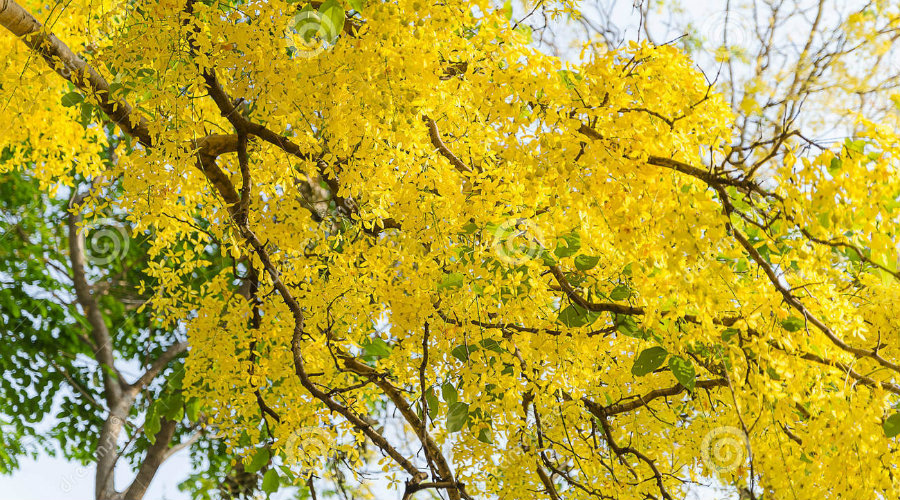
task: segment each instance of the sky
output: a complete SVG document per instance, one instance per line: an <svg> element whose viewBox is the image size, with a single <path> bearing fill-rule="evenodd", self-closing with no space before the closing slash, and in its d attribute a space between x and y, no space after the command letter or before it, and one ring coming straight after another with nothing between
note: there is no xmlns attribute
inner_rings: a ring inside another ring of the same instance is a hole
<svg viewBox="0 0 900 500"><path fill-rule="evenodd" d="M36 460L22 459L20 468L11 476L0 476L0 500L85 500L94 498L94 466L84 467L79 464L42 454ZM188 495L178 491L177 484L185 478L190 467L188 451L184 450L173 456L163 464L145 496L146 500L170 500L189 499ZM118 467L116 476L118 485L125 484L130 478L123 467Z"/></svg>

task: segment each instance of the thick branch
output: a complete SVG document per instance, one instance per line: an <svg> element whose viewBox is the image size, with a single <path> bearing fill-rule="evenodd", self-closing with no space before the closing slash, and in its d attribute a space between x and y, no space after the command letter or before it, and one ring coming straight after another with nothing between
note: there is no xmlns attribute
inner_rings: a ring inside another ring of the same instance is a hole
<svg viewBox="0 0 900 500"><path fill-rule="evenodd" d="M423 121L427 124L429 132L429 137L432 144L444 158L445 158L461 173L471 173L472 169L461 160L448 149L442 140L436 124L434 120L427 116L423 116Z"/></svg>
<svg viewBox="0 0 900 500"><path fill-rule="evenodd" d="M173 455L183 450L188 448L197 442L203 435L203 431L196 431L183 441L167 449L162 458L163 462Z"/></svg>
<svg viewBox="0 0 900 500"><path fill-rule="evenodd" d="M636 449L630 446L621 446L614 440L611 429L606 417L602 415L596 415L602 427L607 442L610 447L620 458L624 460L624 455L629 454L633 455L646 464L651 470L661 494L665 500L673 500L665 486L662 475L655 463L655 461Z"/></svg>
<svg viewBox="0 0 900 500"><path fill-rule="evenodd" d="M100 500L109 500L119 498L120 494L114 490L114 474L116 463L119 457L117 446L119 437L125 423L129 408L121 402L110 410L110 414L105 421L101 429L96 456L97 466L95 476L95 499Z"/></svg>
<svg viewBox="0 0 900 500"><path fill-rule="evenodd" d="M455 483L453 474L439 447L428 433L425 423L418 416L397 388L389 382L372 368L349 356L342 356L346 366L351 370L372 380L393 403L413 429L422 444L427 457L434 463L440 476L440 480ZM448 494L451 499L457 499L461 496L466 496L461 485L457 484L456 488L448 489Z"/></svg>
<svg viewBox="0 0 900 500"><path fill-rule="evenodd" d="M541 481L544 486L547 493L551 500L560 500L560 497L552 480L545 470L539 465L536 466L537 473Z"/></svg>
<svg viewBox="0 0 900 500"><path fill-rule="evenodd" d="M602 415L607 417L635 410L642 407L646 406L655 399L669 397L677 395L687 390L683 385L679 384L671 387L653 390L646 394L628 402L615 404L607 406L601 406L586 397L582 399L585 404L592 413L596 415ZM696 381L696 388L707 389L727 386L727 380L723 379L715 379L711 380Z"/></svg>
<svg viewBox="0 0 900 500"><path fill-rule="evenodd" d="M240 201L240 197L231 182L227 174L217 165L216 160L219 155L226 153L235 153L238 149L238 137L235 133L231 135L211 135L192 142L193 148L197 150L198 169L202 172L223 198L230 210L236 210Z"/></svg>
<svg viewBox="0 0 900 500"><path fill-rule="evenodd" d="M319 389L311 380L306 370L301 347L304 325L304 314L301 307L287 286L283 283L264 246L250 228L245 225L239 228L242 236L258 256L283 301L292 314L294 325L291 346L296 373L303 387L324 404L328 409L341 415L362 432L377 446L416 480L421 480L423 475L420 471L368 423L350 409L333 400L329 395Z"/></svg>
<svg viewBox="0 0 900 500"><path fill-rule="evenodd" d="M78 225L81 221L81 214L70 212L68 216L68 228L69 250L72 269L73 284L77 299L91 328L91 333L94 345L99 346L93 354L101 366L102 376L107 404L109 408L115 407L122 397L123 383L115 367L112 340L104 318L98 303L91 292L91 287L86 278L84 236ZM72 210L78 210L77 202L82 201L76 197L73 204Z"/></svg>
<svg viewBox="0 0 900 500"><path fill-rule="evenodd" d="M584 309L589 311L598 312L608 312L625 315L641 315L645 312L641 308L612 303L597 303L589 302L577 293L565 277L562 271L555 265L550 265L549 269L568 298Z"/></svg>
<svg viewBox="0 0 900 500"><path fill-rule="evenodd" d="M836 361L830 360L820 356L811 353L799 352L791 352L778 345L773 341L768 344L790 355L825 366L832 367L838 370L844 375L867 387L879 387L892 393L900 395L900 385L886 381L879 381L857 372L849 365Z"/></svg>
<svg viewBox="0 0 900 500"><path fill-rule="evenodd" d="M142 498L158 470L160 466L171 453L169 453L169 445L174 435L178 423L164 418L160 429L155 436L155 442L150 446L134 480L124 494L123 498L127 500L138 499Z"/></svg>
<svg viewBox="0 0 900 500"><path fill-rule="evenodd" d="M46 60L53 70L91 97L98 105L123 131L136 138L143 145L149 147L152 140L144 117L132 117L132 108L126 101L111 97L108 82L96 71L53 34L43 30L40 22L13 0L0 0L0 24L22 40L29 48Z"/></svg>
<svg viewBox="0 0 900 500"><path fill-rule="evenodd" d="M179 342L172 345L162 353L138 379L129 387L129 394L132 398L141 390L147 386L171 361L187 350L188 346L188 342Z"/></svg>
<svg viewBox="0 0 900 500"><path fill-rule="evenodd" d="M503 338L510 338L513 332L536 334L544 334L552 336L573 336L572 331L564 331L545 328L529 327L518 325L514 323L492 323L476 320L468 320L468 324L486 329L497 329L503 331ZM598 330L587 331L583 335L590 337L598 335L610 335L616 331L615 325ZM437 310L438 315L447 323L459 326L464 326L467 322L449 317L443 311Z"/></svg>

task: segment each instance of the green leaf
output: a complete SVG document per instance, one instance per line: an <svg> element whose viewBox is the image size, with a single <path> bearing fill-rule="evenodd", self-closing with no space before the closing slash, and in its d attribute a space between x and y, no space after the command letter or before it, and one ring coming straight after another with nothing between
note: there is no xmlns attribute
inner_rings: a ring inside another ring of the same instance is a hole
<svg viewBox="0 0 900 500"><path fill-rule="evenodd" d="M162 410L161 415L170 420L180 421L184 414L184 405L180 393L175 393L170 395L162 401Z"/></svg>
<svg viewBox="0 0 900 500"><path fill-rule="evenodd" d="M377 358L381 358L389 356L393 348L378 336L362 345L366 356Z"/></svg>
<svg viewBox="0 0 900 500"><path fill-rule="evenodd" d="M887 438L892 438L900 434L900 413L895 413L884 420L883 425L883 429L885 434Z"/></svg>
<svg viewBox="0 0 900 500"><path fill-rule="evenodd" d="M468 418L468 411L469 405L465 403L455 402L450 405L447 422L447 426L448 432L457 432L464 428L465 425Z"/></svg>
<svg viewBox="0 0 900 500"><path fill-rule="evenodd" d="M861 154L864 153L866 143L864 140L860 140L852 141L849 138L845 140L844 146L850 151L856 152Z"/></svg>
<svg viewBox="0 0 900 500"><path fill-rule="evenodd" d="M731 186L725 189L726 190L732 203L735 208L742 211L746 211L750 209L750 205L746 202L744 197L740 195L735 187Z"/></svg>
<svg viewBox="0 0 900 500"><path fill-rule="evenodd" d="M13 318L21 318L21 309L15 300L16 299L8 298L5 305L10 309L10 313Z"/></svg>
<svg viewBox="0 0 900 500"><path fill-rule="evenodd" d="M512 3L511 0L506 0L503 5L502 9L505 16L507 20L511 20L513 13Z"/></svg>
<svg viewBox="0 0 900 500"><path fill-rule="evenodd" d="M442 396L445 402L451 405L458 401L458 393L456 389L450 382L445 382L442 387Z"/></svg>
<svg viewBox="0 0 900 500"><path fill-rule="evenodd" d="M630 337L643 339L647 338L647 333L639 327L633 318L628 315L616 315L614 319L616 326L618 332Z"/></svg>
<svg viewBox="0 0 900 500"><path fill-rule="evenodd" d="M80 124L86 128L90 123L91 119L93 115L94 108L91 104L87 102L83 102L81 105L81 113Z"/></svg>
<svg viewBox="0 0 900 500"><path fill-rule="evenodd" d="M478 225L473 222L470 222L462 227L463 231L462 235L463 234L467 235L471 235L478 231L479 227Z"/></svg>
<svg viewBox="0 0 900 500"><path fill-rule="evenodd" d="M352 9L357 12L362 12L366 2L366 0L349 0L349 4L351 8Z"/></svg>
<svg viewBox="0 0 900 500"><path fill-rule="evenodd" d="M265 493L269 494L274 493L278 489L280 481L279 480L279 476L277 472L274 468L270 468L264 475L262 483L262 489Z"/></svg>
<svg viewBox="0 0 900 500"><path fill-rule="evenodd" d="M600 258L595 256L582 255L578 255L574 260L574 264L576 268L581 271L587 271L595 267L599 263Z"/></svg>
<svg viewBox="0 0 900 500"><path fill-rule="evenodd" d="M186 404L186 414L190 422L196 422L199 420L200 408L200 400L197 398L193 398Z"/></svg>
<svg viewBox="0 0 900 500"><path fill-rule="evenodd" d="M554 253L558 258L565 258L576 254L581 247L580 236L576 233L572 233L560 237L555 250Z"/></svg>
<svg viewBox="0 0 900 500"><path fill-rule="evenodd" d="M542 248L539 255L544 265L549 266L556 265L557 261L554 259L553 254L546 249Z"/></svg>
<svg viewBox="0 0 900 500"><path fill-rule="evenodd" d="M854 263L858 263L862 260L861 259L858 253L852 250L848 249L842 251L842 254L846 257L852 262Z"/></svg>
<svg viewBox="0 0 900 500"><path fill-rule="evenodd" d="M662 366L668 354L666 350L660 346L655 346L642 351L635 360L632 370L633 375L638 376L644 376L654 371Z"/></svg>
<svg viewBox="0 0 900 500"><path fill-rule="evenodd" d="M574 89L576 80L581 80L582 76L578 72L570 70L559 70L557 72L559 76L562 83L569 89Z"/></svg>
<svg viewBox="0 0 900 500"><path fill-rule="evenodd" d="M150 408L145 418L144 427L144 432L151 444L155 444L155 437L161 427L161 417L159 414L159 404L155 403Z"/></svg>
<svg viewBox="0 0 900 500"><path fill-rule="evenodd" d="M462 273L454 272L445 275L440 283L438 284L437 289L439 291L445 289L453 289L462 287L463 283L464 276Z"/></svg>
<svg viewBox="0 0 900 500"><path fill-rule="evenodd" d="M432 387L425 392L425 398L428 408L428 417L432 420L437 417L439 411L439 407L440 403Z"/></svg>
<svg viewBox="0 0 900 500"><path fill-rule="evenodd" d="M722 340L727 343L728 342L736 335L740 333L739 330L732 328L728 328L722 332L721 335Z"/></svg>
<svg viewBox="0 0 900 500"><path fill-rule="evenodd" d="M695 370L690 360L677 356L673 356L669 358L668 363L669 368L679 383L690 391L694 390L696 382L695 378L696 374Z"/></svg>
<svg viewBox="0 0 900 500"><path fill-rule="evenodd" d="M533 38L533 29L528 25L523 23L516 27L515 31L519 33L524 37L530 42Z"/></svg>
<svg viewBox="0 0 900 500"><path fill-rule="evenodd" d="M499 353L503 352L504 350L498 341L488 338L483 340L479 343L482 348L488 350Z"/></svg>
<svg viewBox="0 0 900 500"><path fill-rule="evenodd" d="M331 39L335 38L342 32L345 20L345 13L341 4L335 0L327 0L319 7L318 11L322 18L323 25L319 33L326 39Z"/></svg>
<svg viewBox="0 0 900 500"><path fill-rule="evenodd" d="M842 160L837 157L833 157L828 167L828 172L833 175L839 171L842 167Z"/></svg>
<svg viewBox="0 0 900 500"><path fill-rule="evenodd" d="M805 321L801 318L792 316L782 321L782 327L786 330L790 332L795 332L805 327Z"/></svg>
<svg viewBox="0 0 900 500"><path fill-rule="evenodd" d="M488 427L481 427L476 435L476 439L487 444L492 444L491 433L492 423L492 419L488 416L480 409L476 409L468 413L467 424L469 428L474 434L474 429L481 426L481 424L486 423Z"/></svg>
<svg viewBox="0 0 900 500"><path fill-rule="evenodd" d="M459 345L452 350L451 353L453 356L463 362L467 361L471 353L475 352L478 348L477 346L463 345Z"/></svg>
<svg viewBox="0 0 900 500"><path fill-rule="evenodd" d="M574 304L572 304L560 311L557 321L569 327L578 327L587 325L593 323L599 316L599 312L588 311Z"/></svg>
<svg viewBox="0 0 900 500"><path fill-rule="evenodd" d="M247 472L254 473L262 469L269 461L270 457L269 448L264 447L257 449L256 453L251 457L250 462L246 464L245 469Z"/></svg>
<svg viewBox="0 0 900 500"><path fill-rule="evenodd" d="M630 288L624 285L617 285L610 294L610 299L615 301L619 301L627 299L632 296L632 292Z"/></svg>
<svg viewBox="0 0 900 500"><path fill-rule="evenodd" d="M62 106L66 107L70 107L74 106L83 102L84 100L83 96L78 92L70 92L61 97L61 102Z"/></svg>
<svg viewBox="0 0 900 500"><path fill-rule="evenodd" d="M493 444L491 437L491 433L489 429L485 428L482 428L477 435L477 439L482 442L488 444Z"/></svg>
<svg viewBox="0 0 900 500"><path fill-rule="evenodd" d="M115 98L120 97L119 93L120 94L124 88L124 84L118 82L114 82L109 85L109 98Z"/></svg>

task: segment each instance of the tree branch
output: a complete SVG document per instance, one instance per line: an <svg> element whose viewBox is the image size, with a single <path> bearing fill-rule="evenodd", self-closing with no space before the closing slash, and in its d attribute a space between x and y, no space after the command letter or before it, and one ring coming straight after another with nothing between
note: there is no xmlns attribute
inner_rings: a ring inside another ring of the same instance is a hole
<svg viewBox="0 0 900 500"><path fill-rule="evenodd" d="M655 389L646 394L626 403L620 403L607 406L601 406L586 397L581 399L591 412L596 415L602 415L606 417L628 412L646 406L655 399L669 397L677 395L687 390L683 385L679 384L671 387L659 389ZM696 388L707 389L727 386L727 380L723 379L715 379L711 380L696 381Z"/></svg>
<svg viewBox="0 0 900 500"><path fill-rule="evenodd" d="M67 219L69 250L72 269L73 286L75 290L77 301L82 308L85 316L91 326L91 331L93 342L97 347L93 354L101 366L102 376L108 408L113 408L121 400L124 382L114 364L113 346L111 337L98 303L91 292L91 287L86 277L85 264L85 252L83 232L78 226L81 221L80 208L81 196L75 196L72 201Z"/></svg>
<svg viewBox="0 0 900 500"><path fill-rule="evenodd" d="M432 144L444 158L445 158L462 174L472 173L472 169L463 162L446 147L442 140L436 124L434 120L427 116L423 116L422 120L427 124L429 132L429 137Z"/></svg>
<svg viewBox="0 0 900 500"><path fill-rule="evenodd" d="M176 343L167 348L134 383L129 386L129 396L133 398L138 393L144 388L174 359L187 350L189 345L187 341Z"/></svg>
<svg viewBox="0 0 900 500"><path fill-rule="evenodd" d="M150 446L134 480L124 493L123 498L126 500L139 499L143 497L146 491L160 466L171 454L169 451L169 445L174 435L178 422L166 419L163 419L160 430L156 433L154 443Z"/></svg>
<svg viewBox="0 0 900 500"><path fill-rule="evenodd" d="M132 115L132 107L124 100L111 97L109 84L94 68L89 65L53 34L44 30L40 22L13 0L0 0L0 24L22 40L24 44L44 59L54 71L94 99L98 105L123 131L136 138L143 145L149 147L152 142L146 120L142 117L135 119Z"/></svg>

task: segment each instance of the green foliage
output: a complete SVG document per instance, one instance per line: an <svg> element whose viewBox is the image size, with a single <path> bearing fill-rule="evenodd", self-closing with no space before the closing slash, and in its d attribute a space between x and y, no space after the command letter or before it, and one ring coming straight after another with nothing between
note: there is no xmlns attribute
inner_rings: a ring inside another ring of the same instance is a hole
<svg viewBox="0 0 900 500"><path fill-rule="evenodd" d="M592 311L588 311L575 304L571 304L560 311L559 315L557 320L566 326L571 327L578 327L590 324L599 318L600 313Z"/></svg>
<svg viewBox="0 0 900 500"><path fill-rule="evenodd" d="M900 434L900 413L896 413L891 415L883 421L883 426L884 432L886 437L892 438Z"/></svg>
<svg viewBox="0 0 900 500"><path fill-rule="evenodd" d="M644 350L638 355L634 362L632 369L633 376L644 376L656 370L662 366L666 359L668 353L663 347L655 346Z"/></svg>
<svg viewBox="0 0 900 500"><path fill-rule="evenodd" d="M14 170L0 175L0 328L5 333L0 351L0 473L14 473L21 458L49 452L86 465L95 461L100 430L108 414L101 367L94 359L96 351L89 324L75 298L68 250L67 207L70 190L63 189L59 196L51 197L27 174ZM147 257L146 235L134 234L123 218L111 211L104 216L125 228L121 233L114 228L107 232L128 237L117 242L120 251L113 260L87 258L86 271L89 282L103 286L94 296L110 331L117 364L144 367L180 338L175 331L158 327L148 312L135 307L148 299L134 285L148 278L139 271ZM164 418L179 422L174 441L184 440L204 412L196 399L185 402L182 396L183 362L176 360L138 398L122 432L131 445L123 450L123 464L140 465ZM91 225L85 226L87 254L91 252ZM195 275L200 282L205 278L203 270ZM74 104L75 97L69 94L66 101ZM208 457L203 463L215 470ZM214 266L205 272L216 272ZM133 424L143 422L143 428Z"/></svg>
<svg viewBox="0 0 900 500"><path fill-rule="evenodd" d="M687 359L677 356L671 356L668 360L668 364L669 368L679 383L690 391L694 390L696 382L696 373L693 364Z"/></svg>

